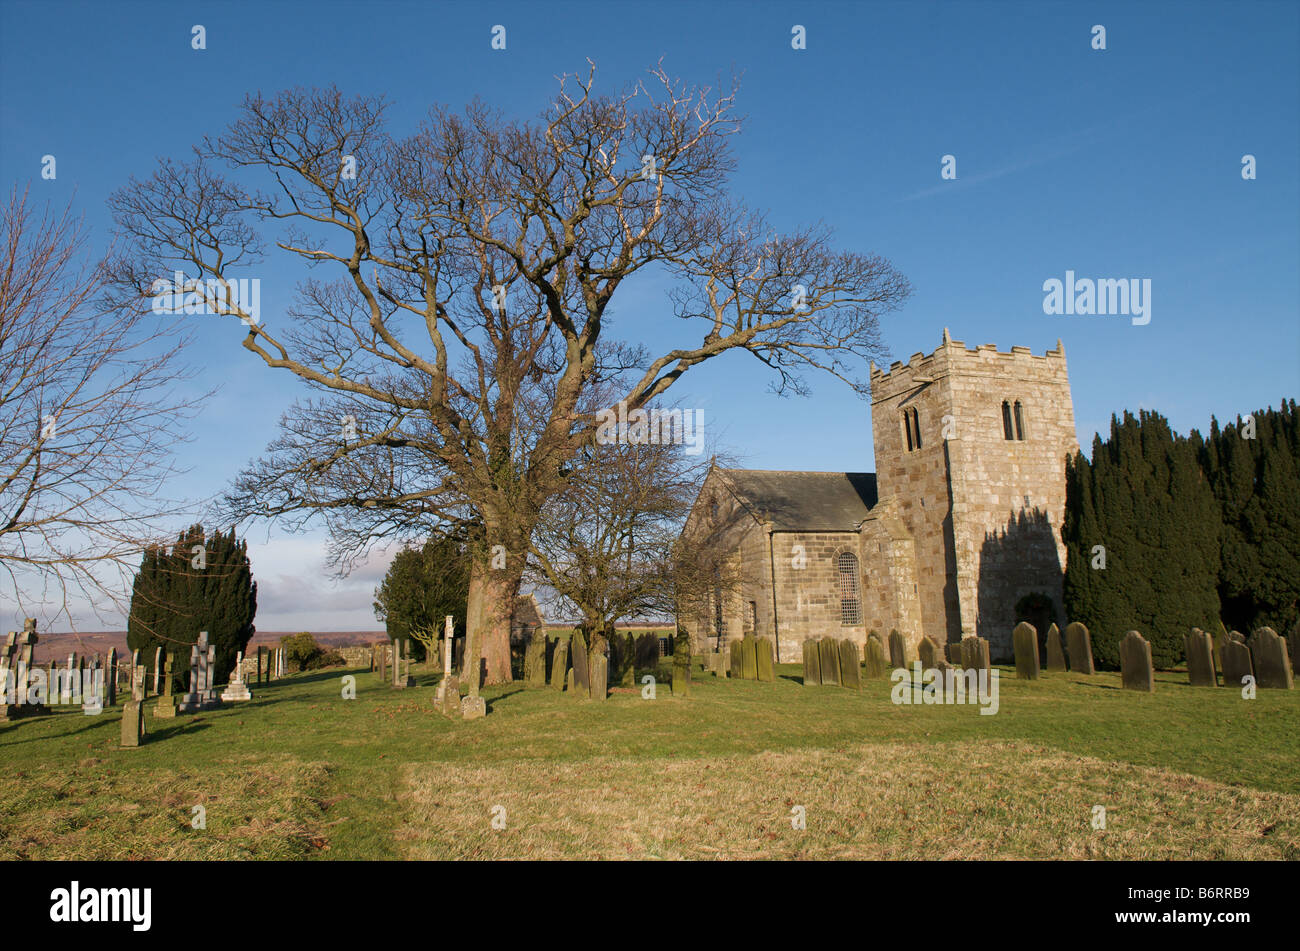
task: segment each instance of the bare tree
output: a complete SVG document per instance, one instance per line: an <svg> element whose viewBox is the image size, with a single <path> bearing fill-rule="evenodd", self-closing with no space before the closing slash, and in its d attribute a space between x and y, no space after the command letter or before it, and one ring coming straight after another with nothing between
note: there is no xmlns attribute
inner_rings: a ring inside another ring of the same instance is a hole
<svg viewBox="0 0 1300 951"><path fill-rule="evenodd" d="M0 272L0 563L13 585L17 606L31 600L58 604L54 616L70 617L69 596L82 595L97 612L105 595L121 608L129 584L124 582L144 548L167 537L162 522L175 516L177 504L160 496L161 486L173 472L172 450L184 437L177 425L200 401L176 396L175 387L186 373L176 361L184 340L152 314L120 315L106 311L97 295L96 267L86 256L83 226L67 208L60 214L33 211L26 193L13 189L3 213ZM40 588L38 599L26 593Z"/></svg>
<svg viewBox="0 0 1300 951"><path fill-rule="evenodd" d="M882 258L832 250L828 232L818 227L783 236L726 196L735 90L690 89L658 70L612 98L593 95L594 67L585 77L561 76L558 95L536 123L511 120L476 102L460 116L440 107L407 139L386 135L382 98L344 99L338 91L288 91L269 99L253 95L227 133L198 147L190 164L163 163L154 175L117 193L112 202L120 229L132 239L133 253L116 263L118 285L145 299L154 280L177 271L207 287L213 309L251 323L243 345L268 365L298 375L324 399L292 410L283 439L245 473L231 494L231 508L251 517L322 514L331 519L336 558L345 559L382 537L427 535L434 526L479 524L468 610L469 656L483 656L489 682L510 680L509 621L534 530L546 501L564 486L564 466L589 439L597 421L578 407L591 384L633 369L621 399L632 411L663 395L688 370L731 350L746 350L774 371L777 389L801 392L803 371L820 367L865 392L866 361L881 354L876 317L900 305L910 291L905 279ZM679 339L652 356L638 346L611 346L609 304L625 281L652 265L675 277ZM304 279L287 327L255 322L221 292L244 264L256 264L270 243L305 269L334 269L336 283ZM341 435L340 422L354 420L354 436Z"/></svg>

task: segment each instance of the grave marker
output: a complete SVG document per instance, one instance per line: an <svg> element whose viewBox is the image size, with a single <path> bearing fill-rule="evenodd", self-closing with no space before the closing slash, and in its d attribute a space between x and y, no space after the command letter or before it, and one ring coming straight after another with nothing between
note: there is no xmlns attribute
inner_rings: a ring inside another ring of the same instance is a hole
<svg viewBox="0 0 1300 951"><path fill-rule="evenodd" d="M803 684L806 686L821 685L820 671L820 656L818 640L809 637L802 643L803 657Z"/></svg>
<svg viewBox="0 0 1300 951"><path fill-rule="evenodd" d="M888 641L890 665L892 669L906 669L906 647L903 636L894 628L890 633Z"/></svg>
<svg viewBox="0 0 1300 951"><path fill-rule="evenodd" d="M1037 632L1033 626L1026 622L1019 622L1013 632L1013 637L1017 678L1033 680L1038 678L1040 670L1038 649Z"/></svg>
<svg viewBox="0 0 1300 951"><path fill-rule="evenodd" d="M861 690L860 662L856 643L847 638L840 641L839 646L839 670L841 682L844 687L857 690Z"/></svg>
<svg viewBox="0 0 1300 951"><path fill-rule="evenodd" d="M1095 675L1095 666L1092 653L1090 635L1087 627L1079 622L1072 622L1067 627L1065 632L1067 643L1069 667L1072 672L1088 675Z"/></svg>
<svg viewBox="0 0 1300 951"><path fill-rule="evenodd" d="M1225 686L1240 688L1245 677L1254 677L1254 669L1250 650L1243 641L1240 634L1234 630L1221 643L1222 672Z"/></svg>
<svg viewBox="0 0 1300 951"><path fill-rule="evenodd" d="M879 636L873 632L867 639L864 660L866 679L881 679L888 676L889 668L883 644Z"/></svg>
<svg viewBox="0 0 1300 951"><path fill-rule="evenodd" d="M1190 685L1196 687L1217 687L1218 683L1214 661L1212 639L1208 633L1198 628L1193 628L1190 633L1184 636L1184 644Z"/></svg>
<svg viewBox="0 0 1300 951"><path fill-rule="evenodd" d="M1050 672L1067 672L1067 666L1065 654L1062 643L1061 634L1056 624L1052 623L1047 631L1046 640L1046 670Z"/></svg>
<svg viewBox="0 0 1300 951"><path fill-rule="evenodd" d="M1270 627L1261 627L1254 632L1249 643L1257 684L1260 688L1279 689L1293 689L1293 672L1288 654L1286 641Z"/></svg>
<svg viewBox="0 0 1300 951"><path fill-rule="evenodd" d="M825 636L818 642L821 683L825 685L840 685L841 681L839 657L839 649L835 639L829 636Z"/></svg>
<svg viewBox="0 0 1300 951"><path fill-rule="evenodd" d="M1154 674L1150 644L1136 630L1130 630L1119 643L1120 650L1123 688L1148 692L1154 692Z"/></svg>

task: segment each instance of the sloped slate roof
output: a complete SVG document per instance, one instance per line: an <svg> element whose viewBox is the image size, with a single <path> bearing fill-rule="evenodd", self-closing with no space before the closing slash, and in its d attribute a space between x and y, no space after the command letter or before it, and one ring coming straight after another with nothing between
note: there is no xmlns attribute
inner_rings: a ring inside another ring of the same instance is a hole
<svg viewBox="0 0 1300 951"><path fill-rule="evenodd" d="M732 469L718 469L718 473L731 485L738 496L756 516L770 519L776 530L799 531L852 531L857 529L878 500L875 473L811 472Z"/></svg>

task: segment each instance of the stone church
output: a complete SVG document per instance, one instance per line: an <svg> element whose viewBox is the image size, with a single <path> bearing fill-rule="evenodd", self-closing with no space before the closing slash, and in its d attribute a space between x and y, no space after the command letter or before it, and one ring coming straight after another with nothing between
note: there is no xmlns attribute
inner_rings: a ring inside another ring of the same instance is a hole
<svg viewBox="0 0 1300 951"><path fill-rule="evenodd" d="M1039 356L1018 345L1005 354L989 343L971 350L944 331L941 347L883 369L870 367L871 419L877 473L711 469L681 534L684 550L710 551L713 583L700 588L709 592L681 606L679 622L691 635L696 651L711 650L751 632L773 640L780 662L800 662L805 638L830 635L863 643L869 631L901 631L913 656L924 634L944 645L975 634L989 639L995 660L1009 659L1017 606L1034 602L1060 624L1065 549L1060 535L1065 499L1065 459L1078 449L1064 345Z"/></svg>

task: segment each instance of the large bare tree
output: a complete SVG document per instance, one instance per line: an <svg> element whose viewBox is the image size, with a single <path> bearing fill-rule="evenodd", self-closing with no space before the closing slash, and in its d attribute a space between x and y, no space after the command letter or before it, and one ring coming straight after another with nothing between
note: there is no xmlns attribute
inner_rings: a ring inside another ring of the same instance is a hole
<svg viewBox="0 0 1300 951"><path fill-rule="evenodd" d="M69 598L83 598L97 611L108 601L124 613L128 576L145 547L164 540L178 503L161 496L161 487L174 471L173 449L185 437L180 426L201 400L177 394L186 372L177 359L185 340L174 322L148 313L123 315L105 309L96 262L87 254L85 229L68 207L61 212L32 207L26 191L12 190L0 224L0 482L0 563L12 584L16 606L24 611L39 603L72 620Z"/></svg>
<svg viewBox="0 0 1300 951"><path fill-rule="evenodd" d="M231 506L244 515L292 518L323 513L330 522L336 557L346 558L383 537L423 535L446 524L479 525L467 621L492 683L510 680L509 624L529 544L543 506L564 484L566 463L590 437L597 421L579 408L583 392L597 380L627 378L621 397L630 412L661 396L689 370L730 351L747 351L772 371L777 389L802 392L804 371L821 368L865 392L866 361L881 354L877 318L909 295L907 281L883 258L833 249L827 229L814 227L783 236L727 194L735 89L689 88L656 67L647 79L609 97L594 94L594 68L582 76L560 76L557 96L535 122L515 120L476 102L459 114L437 107L411 135L399 139L385 132L385 101L326 90L251 96L227 133L202 143L189 163L163 162L150 179L134 181L111 201L133 250L116 263L118 286L146 298L154 281L178 271L207 290L210 308L250 324L243 345L271 367L298 375L319 395L288 413L283 437L238 480ZM627 280L652 266L676 283L664 311L682 319L672 341L616 345L611 339L611 301ZM222 290L271 249L304 270L297 305L284 319L256 322Z"/></svg>

